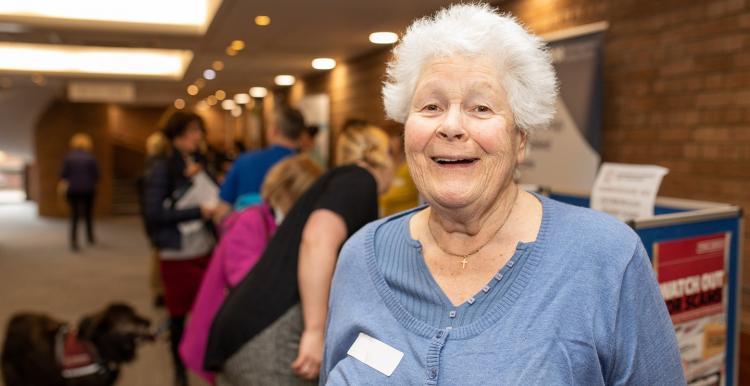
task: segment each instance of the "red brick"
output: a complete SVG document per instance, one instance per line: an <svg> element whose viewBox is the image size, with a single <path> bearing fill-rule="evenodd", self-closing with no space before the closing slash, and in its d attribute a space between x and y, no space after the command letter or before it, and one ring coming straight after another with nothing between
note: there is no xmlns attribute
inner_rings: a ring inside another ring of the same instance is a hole
<svg viewBox="0 0 750 386"><path fill-rule="evenodd" d="M728 141L731 137L731 133L730 129L724 128L719 128L710 127L706 128L699 128L693 131L693 140L700 142L724 142Z"/></svg>

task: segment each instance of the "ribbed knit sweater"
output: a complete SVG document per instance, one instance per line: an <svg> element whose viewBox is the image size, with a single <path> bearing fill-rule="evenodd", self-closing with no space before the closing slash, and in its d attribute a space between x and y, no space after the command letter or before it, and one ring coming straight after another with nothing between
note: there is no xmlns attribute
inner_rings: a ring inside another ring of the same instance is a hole
<svg viewBox="0 0 750 386"><path fill-rule="evenodd" d="M624 224L609 216L587 209L567 205L539 196L543 206L543 220L535 242L519 245L515 255L488 284L491 288L474 296L474 304L462 304L453 318L446 314L441 290L419 265L419 249L410 236L406 225L413 210L368 224L346 243L340 255L332 286L321 384L344 385L679 385L685 384L673 327L657 285L649 259L638 236ZM404 354L389 376L347 353L361 332Z"/></svg>

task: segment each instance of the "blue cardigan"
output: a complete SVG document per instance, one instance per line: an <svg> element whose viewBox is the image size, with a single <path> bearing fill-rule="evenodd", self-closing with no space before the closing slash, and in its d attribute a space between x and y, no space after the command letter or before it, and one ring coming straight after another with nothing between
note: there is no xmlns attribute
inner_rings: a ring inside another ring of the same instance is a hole
<svg viewBox="0 0 750 386"><path fill-rule="evenodd" d="M352 237L343 247L332 284L324 361L319 384L392 385L496 385L685 385L673 327L657 285L649 259L638 236L624 224L604 214L539 197L544 213L539 233L518 273L511 278L510 287L486 313L469 324L454 328L433 326L409 313L386 282L378 266L374 234L380 228L389 226L398 215L369 224ZM346 353L362 332L405 354L391 374L387 376Z"/></svg>

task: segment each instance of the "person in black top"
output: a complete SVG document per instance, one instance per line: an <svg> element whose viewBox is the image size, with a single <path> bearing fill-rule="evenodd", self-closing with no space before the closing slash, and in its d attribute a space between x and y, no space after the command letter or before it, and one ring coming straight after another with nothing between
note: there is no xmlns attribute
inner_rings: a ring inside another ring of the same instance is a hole
<svg viewBox="0 0 750 386"><path fill-rule="evenodd" d="M280 385L313 384L318 375L322 357L328 294L338 252L347 238L367 223L378 218L377 195L389 187L392 176L392 164L388 151L388 137L381 129L371 126L362 126L343 131L337 144L337 167L320 177L292 208L282 223L257 264L229 295L214 319L207 347L204 368L218 372L217 385Z"/></svg>
<svg viewBox="0 0 750 386"><path fill-rule="evenodd" d="M78 251L77 231L78 218L83 217L85 221L87 241L92 245L95 241L93 227L92 211L95 195L95 188L99 178L99 170L97 162L92 153L92 141L90 135L83 133L77 133L70 140L71 151L65 155L60 175L60 189L64 192L70 207L70 218L71 222L70 235L70 246L73 251Z"/></svg>
<svg viewBox="0 0 750 386"><path fill-rule="evenodd" d="M203 121L199 116L191 112L177 111L169 116L161 131L170 143L169 151L150 160L144 179L142 197L147 232L154 248L158 249L161 275L164 287L165 303L170 318L169 322L171 351L175 368L175 385L187 385L187 376L178 351L185 320L199 287L213 247L213 236L209 229L205 229L205 224L199 224L197 232L186 233L180 230L180 224L204 220L208 223L215 210L215 204L210 202L183 208L178 207L177 203L193 186L198 175L205 172L205 163L198 153L199 147L204 136Z"/></svg>

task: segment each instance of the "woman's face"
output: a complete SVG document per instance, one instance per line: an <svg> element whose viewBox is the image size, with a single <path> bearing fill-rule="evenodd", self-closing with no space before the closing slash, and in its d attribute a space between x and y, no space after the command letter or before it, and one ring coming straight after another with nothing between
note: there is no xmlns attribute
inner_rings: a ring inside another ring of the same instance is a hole
<svg viewBox="0 0 750 386"><path fill-rule="evenodd" d="M492 61L486 58L457 56L428 62L424 68L415 90L410 111L405 124L405 153L415 184L428 202L448 208L460 208L475 204L486 205L494 202L512 180L515 167L524 157L525 137L516 129L506 94L500 82L501 75Z"/></svg>
<svg viewBox="0 0 750 386"><path fill-rule="evenodd" d="M189 123L187 129L179 136L174 139L174 146L180 151L184 153L194 153L198 150L203 139L203 132L198 122L194 121Z"/></svg>

